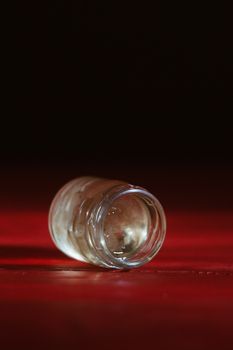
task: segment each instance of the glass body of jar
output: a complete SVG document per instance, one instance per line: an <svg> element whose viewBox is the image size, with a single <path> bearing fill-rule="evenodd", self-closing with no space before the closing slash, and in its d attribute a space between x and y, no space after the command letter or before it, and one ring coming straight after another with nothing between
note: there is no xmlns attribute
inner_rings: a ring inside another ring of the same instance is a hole
<svg viewBox="0 0 233 350"><path fill-rule="evenodd" d="M140 187L131 185L121 181L103 179L92 177L80 177L66 184L56 195L51 205L49 215L49 228L51 236L56 246L67 255L78 260L109 268L126 269L138 267L150 261L158 252L164 240L166 231L166 221L164 211L158 200L148 191Z"/></svg>

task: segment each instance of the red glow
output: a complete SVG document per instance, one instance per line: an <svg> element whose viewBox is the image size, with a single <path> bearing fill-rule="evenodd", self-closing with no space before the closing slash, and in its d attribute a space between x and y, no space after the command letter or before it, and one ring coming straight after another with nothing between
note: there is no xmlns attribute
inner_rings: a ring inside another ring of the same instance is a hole
<svg viewBox="0 0 233 350"><path fill-rule="evenodd" d="M211 347L217 349L231 342L230 329L232 324L233 304L232 287L233 261L232 257L233 245L233 217L230 212L168 212L168 233L163 248L153 262L139 269L126 272L110 271L77 262L65 256L56 249L50 239L47 227L47 211L25 211L4 211L0 216L1 235L0 240L1 249L0 260L0 309L1 344L4 348L31 348L35 349L48 348L91 347L107 349L119 349L120 344L136 349L152 346L159 349L167 348L188 349L207 348Z"/></svg>

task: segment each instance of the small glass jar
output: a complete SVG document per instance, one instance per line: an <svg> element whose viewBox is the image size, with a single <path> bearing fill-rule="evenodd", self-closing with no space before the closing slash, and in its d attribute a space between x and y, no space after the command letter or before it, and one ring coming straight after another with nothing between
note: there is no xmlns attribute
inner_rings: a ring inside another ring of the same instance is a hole
<svg viewBox="0 0 233 350"><path fill-rule="evenodd" d="M103 267L119 269L128 269L138 267L150 261L158 252L164 240L166 231L166 221L164 212L162 207L158 200L149 192L145 189L140 187L131 185L121 181L103 179L92 177L80 177L66 184L56 195L51 205L49 215L49 228L51 236L56 246L67 255L80 261L94 264Z"/></svg>

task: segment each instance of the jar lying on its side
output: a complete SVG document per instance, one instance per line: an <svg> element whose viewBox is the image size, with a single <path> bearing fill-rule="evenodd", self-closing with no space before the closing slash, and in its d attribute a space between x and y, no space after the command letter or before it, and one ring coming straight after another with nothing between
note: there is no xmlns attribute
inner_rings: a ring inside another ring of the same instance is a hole
<svg viewBox="0 0 233 350"><path fill-rule="evenodd" d="M52 239L57 247L67 255L78 260L89 263L108 268L127 269L138 267L150 261L158 252L164 240L166 231L166 221L164 212L162 207L158 200L148 191L140 187L131 185L121 181L101 179L92 177L82 177L74 180L65 185L57 194L52 202L49 214L49 227Z"/></svg>

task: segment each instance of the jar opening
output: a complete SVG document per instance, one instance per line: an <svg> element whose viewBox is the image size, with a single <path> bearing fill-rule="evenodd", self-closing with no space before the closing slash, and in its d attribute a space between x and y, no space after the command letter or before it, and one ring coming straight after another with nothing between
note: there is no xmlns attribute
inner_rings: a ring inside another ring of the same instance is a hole
<svg viewBox="0 0 233 350"><path fill-rule="evenodd" d="M151 260L161 247L164 239L166 228L165 216L162 207L157 199L153 195L143 188L131 186L115 186L100 204L97 213L97 228L100 236L96 237L100 245L98 250L109 266L113 265L119 268L129 268L141 266L146 262Z"/></svg>
<svg viewBox="0 0 233 350"><path fill-rule="evenodd" d="M146 242L148 238L148 234L151 226L151 216L149 211L143 200L135 194L127 194L121 196L114 200L112 202L104 219L103 228L106 244L111 254L118 258L130 258L134 256Z"/></svg>

